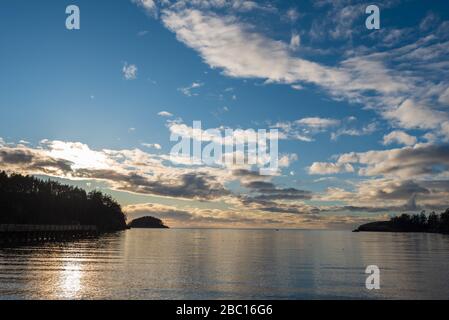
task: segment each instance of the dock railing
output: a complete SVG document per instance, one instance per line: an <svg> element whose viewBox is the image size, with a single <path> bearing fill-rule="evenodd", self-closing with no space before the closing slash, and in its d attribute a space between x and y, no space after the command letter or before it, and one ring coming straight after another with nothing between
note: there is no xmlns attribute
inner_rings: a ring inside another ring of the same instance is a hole
<svg viewBox="0 0 449 320"><path fill-rule="evenodd" d="M94 225L42 225L20 224L0 224L0 232L6 233L15 232L71 232L69 231L76 232L86 232L90 231L94 232L97 231L97 227Z"/></svg>

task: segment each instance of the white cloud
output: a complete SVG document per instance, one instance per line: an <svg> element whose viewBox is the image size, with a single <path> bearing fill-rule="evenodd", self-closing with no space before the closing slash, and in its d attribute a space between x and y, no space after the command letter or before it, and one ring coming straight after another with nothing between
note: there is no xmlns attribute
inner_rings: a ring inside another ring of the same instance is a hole
<svg viewBox="0 0 449 320"><path fill-rule="evenodd" d="M359 175L366 176L377 176L396 177L404 179L409 179L426 176L437 178L439 174L449 174L449 148L445 145L435 145L428 143L419 143L414 145L396 149L375 151L375 150L358 153L354 152L343 154L338 157L337 164L358 164L362 167L359 170Z"/></svg>
<svg viewBox="0 0 449 320"><path fill-rule="evenodd" d="M410 135L404 132L404 131L397 130L388 134L383 137L383 144L386 145L392 144L394 143L407 145L408 146L413 145L417 143L417 141L416 137Z"/></svg>
<svg viewBox="0 0 449 320"><path fill-rule="evenodd" d="M167 111L160 111L158 114L159 116L164 117L172 117L173 115L173 114Z"/></svg>
<svg viewBox="0 0 449 320"><path fill-rule="evenodd" d="M274 13L278 10L269 3L263 3L263 1L239 0L195 0L191 1L179 0L172 5L178 9L184 9L193 7L199 9L205 10L218 9L226 9L232 12L247 12L257 10ZM163 0L164 4L169 6L170 4L168 0Z"/></svg>
<svg viewBox="0 0 449 320"><path fill-rule="evenodd" d="M296 84L303 82L315 84L325 88L331 95L343 97L353 100L362 99L364 91L371 91L384 95L397 95L410 88L410 84L399 76L395 75L378 59L357 57L343 61L339 67L329 67L310 61L292 56L288 44L274 40L254 31L254 27L240 21L235 16L221 16L192 9L180 10L176 11L165 9L162 16L163 23L178 36L176 37L188 46L196 50L212 68L222 68L225 74L233 77L265 79L269 82Z"/></svg>
<svg viewBox="0 0 449 320"><path fill-rule="evenodd" d="M136 4L139 6L144 8L147 12L147 13L156 18L158 13L158 8L155 0L131 0L131 2ZM168 0L163 0L160 2L165 2Z"/></svg>
<svg viewBox="0 0 449 320"><path fill-rule="evenodd" d="M160 7L162 22L169 29L174 32L179 40L196 51L211 68L221 68L226 75L233 77L265 79L267 83L273 82L293 85L297 88L305 83L315 84L323 89L333 98L363 105L367 108L374 109L386 119L403 128L430 128L429 123L436 122L434 118L447 118L447 112L438 111L429 106L439 98L441 104L447 100L443 89L438 93L436 88L447 84L438 84L435 80L437 75L445 74L445 67L436 59L444 60L449 48L449 42L435 43L435 36L430 35L405 46L370 54L358 48L345 52L347 59L333 66L318 63L294 56L290 47L297 48L302 38L293 36L290 44L272 39L257 30L255 26L241 20L236 12L248 9L252 10L256 9L255 2L214 0L210 1L196 0L192 1L163 2ZM326 17L331 19L322 23L333 25L324 32L334 39L351 39L354 33L353 24L364 11L363 5L340 2L331 6ZM412 101L422 118L402 112L408 101ZM150 10L154 10L154 2L136 1ZM194 95L188 87L179 89L185 94ZM432 128L437 132L445 119ZM294 10L290 12L295 21L297 15ZM214 9L228 9L215 11L221 14L213 13ZM267 8L271 7L266 5L258 5ZM438 30L444 27L442 22ZM317 30L318 22L313 29ZM319 7L324 7L322 1Z"/></svg>
<svg viewBox="0 0 449 320"><path fill-rule="evenodd" d="M285 16L287 20L293 23L297 21L299 17L299 13L297 9L295 8L292 8L288 9Z"/></svg>
<svg viewBox="0 0 449 320"><path fill-rule="evenodd" d="M335 132L331 133L331 140L332 140L336 141L339 137L344 136L360 136L369 135L376 131L377 129L376 123L371 123L359 129L355 128L350 128L344 127L339 129ZM352 122L351 116L347 121Z"/></svg>
<svg viewBox="0 0 449 320"><path fill-rule="evenodd" d="M339 125L340 124L340 120L327 118L314 117L311 117L307 118L303 118L295 121L295 123L307 126L313 128L325 128Z"/></svg>
<svg viewBox="0 0 449 320"><path fill-rule="evenodd" d="M291 122L279 122L271 126L271 127L279 130L280 136L279 134L280 139L284 139L297 140L306 142L310 142L314 141L313 136L319 133L324 132L330 128L336 126L340 125L340 120L328 118L312 117L304 118Z"/></svg>
<svg viewBox="0 0 449 320"><path fill-rule="evenodd" d="M199 141L208 142L215 142L219 144L234 145L238 141L246 141L247 138L250 142L257 142L257 130L251 129L234 129L222 127L218 128L208 128L210 129L197 128L187 125L178 121L170 121L166 124L172 134L183 137ZM227 133L227 129L231 130ZM270 132L267 132L268 137ZM231 135L226 135L228 133Z"/></svg>
<svg viewBox="0 0 449 320"><path fill-rule="evenodd" d="M194 88L195 89L199 88L205 85L202 83L197 82L193 82L192 84L186 87L179 88L178 90L184 94L185 95L190 97L192 96L196 96L199 94L195 92L192 92Z"/></svg>
<svg viewBox="0 0 449 320"><path fill-rule="evenodd" d="M309 174L318 175L334 174L341 173L349 173L354 172L354 169L351 164L341 163L318 162L314 162L308 169Z"/></svg>
<svg viewBox="0 0 449 320"><path fill-rule="evenodd" d="M439 102L448 106L449 106L449 86L439 97Z"/></svg>
<svg viewBox="0 0 449 320"><path fill-rule="evenodd" d="M416 104L412 99L407 99L396 108L385 111L384 115L386 118L391 120L401 127L408 129L430 129L435 128L442 124L446 120L448 119L447 114L439 111L434 110L422 104Z"/></svg>
<svg viewBox="0 0 449 320"><path fill-rule="evenodd" d="M78 142L68 142L56 140L55 141L41 140L40 147L42 148L45 155L57 159L62 159L71 162L72 169L88 168L89 169L104 169L108 168L111 162L105 154L90 149L88 145Z"/></svg>
<svg viewBox="0 0 449 320"><path fill-rule="evenodd" d="M363 17L365 6L359 3L351 4L350 1L330 1L326 4L331 4L330 9L325 12L324 17L321 13L312 23L312 27L310 30L310 37L316 41L333 40L349 40L356 34L360 32L360 28L356 28L354 25L358 18ZM324 1L317 1L315 6L321 6L327 2Z"/></svg>
<svg viewBox="0 0 449 320"><path fill-rule="evenodd" d="M297 161L299 158L297 154L294 153L292 154L283 155L279 158L279 162L278 163L280 167L290 167L291 163Z"/></svg>
<svg viewBox="0 0 449 320"><path fill-rule="evenodd" d="M292 33L290 42L290 46L289 46L291 50L295 51L300 47L301 41L300 35L296 33Z"/></svg>
<svg viewBox="0 0 449 320"><path fill-rule="evenodd" d="M295 90L298 90L299 91L304 89L305 88L301 85L299 84L295 84L290 86Z"/></svg>
<svg viewBox="0 0 449 320"><path fill-rule="evenodd" d="M142 146L149 148L153 148L159 150L163 149L162 148L162 146L160 144L156 143L153 144L149 143L141 143Z"/></svg>
<svg viewBox="0 0 449 320"><path fill-rule="evenodd" d="M331 83L348 81L347 76L342 72L330 68L326 68L312 62L296 58L292 58L289 53L288 46L284 43L272 40L260 34L249 31L250 27L240 22L233 16L222 17L212 14L207 14L198 10L187 9L180 11L164 10L162 18L165 25L176 34L179 40L198 51L206 62L212 67L223 68L226 74L233 77L256 78L263 78L271 81L291 83L301 81L306 81L316 83Z"/></svg>
<svg viewBox="0 0 449 320"><path fill-rule="evenodd" d="M128 64L126 61L122 69L123 75L126 80L134 80L137 78L137 74L138 70L137 66L133 64Z"/></svg>

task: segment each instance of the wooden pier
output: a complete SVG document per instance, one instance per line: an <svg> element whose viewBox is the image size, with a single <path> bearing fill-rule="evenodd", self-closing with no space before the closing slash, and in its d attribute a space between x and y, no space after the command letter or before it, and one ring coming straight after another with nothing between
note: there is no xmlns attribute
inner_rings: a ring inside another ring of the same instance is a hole
<svg viewBox="0 0 449 320"><path fill-rule="evenodd" d="M0 244L29 243L48 241L60 241L95 236L98 232L96 226L90 225L36 225L14 224L0 224Z"/></svg>

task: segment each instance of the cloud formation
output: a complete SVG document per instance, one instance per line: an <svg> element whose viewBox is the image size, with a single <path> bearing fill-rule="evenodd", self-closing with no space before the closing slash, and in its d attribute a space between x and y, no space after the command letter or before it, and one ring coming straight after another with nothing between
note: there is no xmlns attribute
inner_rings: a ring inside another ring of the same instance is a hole
<svg viewBox="0 0 449 320"><path fill-rule="evenodd" d="M401 144L409 146L413 145L417 143L417 141L416 137L410 135L403 131L397 130L388 134L383 137L383 144L385 145L389 145L394 143Z"/></svg>
<svg viewBox="0 0 449 320"><path fill-rule="evenodd" d="M341 52L344 59L337 62L332 66L305 59L293 53L300 47L301 37L295 31L288 42L276 40L258 30L256 25L251 24L240 17L238 8L252 10L271 7L269 5L238 1L176 1L172 3L164 2L159 3L162 23L176 35L177 39L197 52L210 67L220 69L229 77L262 79L269 83L284 83L296 88L303 88L305 84L319 87L332 98L358 104L376 110L378 114L396 126L406 129L417 128L423 130L435 130L443 139L447 139L449 125L447 112L438 107L447 102L449 83L436 80L447 78L448 74L440 63L449 52L449 44L445 30L449 28L445 23L429 16L421 23L420 34L421 38L405 45L392 47L391 42L387 50L367 54L366 48L358 48ZM308 35L311 39L315 38L351 41L353 36L362 37L358 28L353 28L353 24L365 16L363 4L341 1L335 3L328 1L318 1L314 7L326 10L327 19L315 20ZM348 129L334 133L334 139L342 135L362 135L368 132ZM284 16L295 22L300 14L293 8ZM297 139L311 142L310 136L298 135ZM406 32L406 30L387 30L390 34ZM147 9L153 12L155 3L150 2ZM432 24L437 31L431 34L428 27ZM381 37L382 31L373 33L372 37ZM407 65L414 66L414 72L408 72ZM395 5L392 0L385 7L391 7ZM189 90L187 86L184 91L189 95Z"/></svg>
<svg viewBox="0 0 449 320"><path fill-rule="evenodd" d="M326 175L339 173L343 173L354 172L354 169L352 165L348 163L336 163L318 162L314 162L309 168L308 170L309 174L318 175Z"/></svg>
<svg viewBox="0 0 449 320"><path fill-rule="evenodd" d="M173 115L173 114L167 111L160 111L158 114L159 116L164 117L172 117Z"/></svg>
<svg viewBox="0 0 449 320"><path fill-rule="evenodd" d="M204 84L199 82L193 82L192 84L186 87L179 88L178 90L188 97L197 96L198 94L197 92L193 92L193 90L201 87L205 85Z"/></svg>
<svg viewBox="0 0 449 320"><path fill-rule="evenodd" d="M137 66L133 64L128 64L126 61L122 69L123 76L125 80L133 80L137 79L137 74L138 70Z"/></svg>

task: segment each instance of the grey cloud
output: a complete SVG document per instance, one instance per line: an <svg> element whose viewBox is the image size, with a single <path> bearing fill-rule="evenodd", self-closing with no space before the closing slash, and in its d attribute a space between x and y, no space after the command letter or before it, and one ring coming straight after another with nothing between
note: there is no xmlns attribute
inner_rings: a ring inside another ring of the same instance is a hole
<svg viewBox="0 0 449 320"><path fill-rule="evenodd" d="M296 189L294 188L280 188L276 187L273 183L269 182L261 181L252 181L241 184L259 194L252 198L262 200L307 200L311 199L312 195L310 191Z"/></svg>
<svg viewBox="0 0 449 320"><path fill-rule="evenodd" d="M54 172L55 169L67 173L72 171L72 167L71 167L73 163L67 160L62 159L58 159L49 158L45 159L41 159L37 160L30 165L29 168L33 170L37 170L41 171L45 173L50 173Z"/></svg>
<svg viewBox="0 0 449 320"><path fill-rule="evenodd" d="M27 149L4 147L0 147L0 163L8 169L9 166L17 170L41 171L43 173L51 174L57 171L61 171L65 173L73 171L71 167L73 163L67 160L54 158L43 154L38 151Z"/></svg>
<svg viewBox="0 0 449 320"><path fill-rule="evenodd" d="M16 164L31 163L34 157L33 154L27 151L23 150L0 150L0 157L2 162L12 164Z"/></svg>
<svg viewBox="0 0 449 320"><path fill-rule="evenodd" d="M279 202L264 199L245 196L242 196L238 198L241 203L249 208L267 212L278 213L282 213L297 214L301 215L306 214L312 214L320 212L317 208L308 206L301 204L293 204L277 203Z"/></svg>
<svg viewBox="0 0 449 320"><path fill-rule="evenodd" d="M245 169L235 169L237 170L233 170L232 173L233 175L239 177L255 179L259 179L262 177L258 171L254 171Z"/></svg>
<svg viewBox="0 0 449 320"><path fill-rule="evenodd" d="M191 199L206 200L215 199L229 194L229 191L225 189L221 183L217 182L215 177L202 173L188 173L180 175L178 180L172 181L158 177L152 181L147 177L134 173L130 173L124 174L115 172L111 170L95 170L83 169L77 171L76 174L79 177L108 180L118 183L118 189L145 194L150 194L162 196L186 198Z"/></svg>
<svg viewBox="0 0 449 320"><path fill-rule="evenodd" d="M192 219L192 214L186 211L182 210L174 209L176 208L163 207L151 204L147 204L142 206L132 206L134 205L129 206L124 209L128 216L128 220L138 218L144 216L150 215L160 219L172 219L180 221L187 221Z"/></svg>
<svg viewBox="0 0 449 320"><path fill-rule="evenodd" d="M394 190L390 192L387 192L383 190L378 190L376 196L382 199L400 199L409 198L414 195L421 194L428 194L431 192L426 188L413 181L404 181L398 186L396 186Z"/></svg>
<svg viewBox="0 0 449 320"><path fill-rule="evenodd" d="M359 174L368 176L385 175L389 175L398 176L406 178L412 178L416 176L427 174L437 174L449 171L449 145L443 145L421 144L414 147L405 147L401 149L396 149L376 151L371 151L360 153L352 153L344 154L340 156L337 163L341 164L348 163L361 164Z"/></svg>
<svg viewBox="0 0 449 320"><path fill-rule="evenodd" d="M185 225L189 225L191 223L209 223L213 224L222 223L247 223L252 224L261 222L266 224L277 223L282 223L282 220L273 218L269 219L261 219L249 217L246 217L236 212L230 211L220 211L219 213L213 210L203 209L198 212L193 211L191 212L185 209L180 210L172 207L155 204L139 204L135 205L131 205L124 208L125 211L131 219L137 218L143 216L150 215L162 219L166 219L181 222Z"/></svg>
<svg viewBox="0 0 449 320"><path fill-rule="evenodd" d="M256 189L260 190L261 189L274 189L275 187L273 183L264 181L251 181L247 183L242 184L247 188Z"/></svg>

